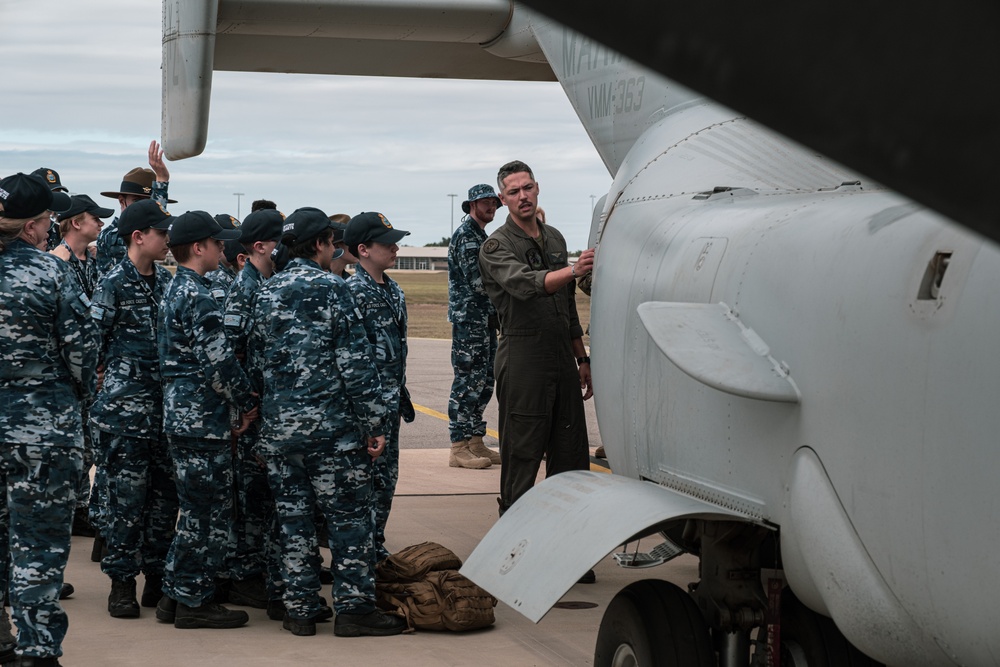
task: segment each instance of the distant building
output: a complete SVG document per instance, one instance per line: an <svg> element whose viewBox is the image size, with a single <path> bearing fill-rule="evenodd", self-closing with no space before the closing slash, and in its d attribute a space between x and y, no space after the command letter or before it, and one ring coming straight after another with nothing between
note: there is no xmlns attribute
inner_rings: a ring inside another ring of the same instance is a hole
<svg viewBox="0 0 1000 667"><path fill-rule="evenodd" d="M448 247L414 247L404 246L399 248L395 268L399 270L413 270L446 271L448 267Z"/></svg>

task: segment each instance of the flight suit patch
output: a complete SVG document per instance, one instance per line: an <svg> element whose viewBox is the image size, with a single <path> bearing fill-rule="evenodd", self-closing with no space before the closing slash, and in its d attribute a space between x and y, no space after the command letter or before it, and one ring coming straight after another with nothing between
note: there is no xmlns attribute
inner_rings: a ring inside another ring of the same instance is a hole
<svg viewBox="0 0 1000 667"><path fill-rule="evenodd" d="M482 251L488 254L494 252L499 248L500 244L498 240L494 239L489 239L482 245Z"/></svg>
<svg viewBox="0 0 1000 667"><path fill-rule="evenodd" d="M544 268L544 266L540 252L534 248L530 248L526 253L526 260L531 269L538 270Z"/></svg>

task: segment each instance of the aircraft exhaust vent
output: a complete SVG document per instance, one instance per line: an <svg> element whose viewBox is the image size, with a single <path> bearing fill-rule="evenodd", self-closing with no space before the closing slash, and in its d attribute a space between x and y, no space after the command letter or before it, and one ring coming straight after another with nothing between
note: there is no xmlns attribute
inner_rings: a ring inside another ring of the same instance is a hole
<svg viewBox="0 0 1000 667"><path fill-rule="evenodd" d="M929 262L919 289L917 299L925 301L936 301L939 297L943 279L951 260L952 252L948 252L938 251Z"/></svg>

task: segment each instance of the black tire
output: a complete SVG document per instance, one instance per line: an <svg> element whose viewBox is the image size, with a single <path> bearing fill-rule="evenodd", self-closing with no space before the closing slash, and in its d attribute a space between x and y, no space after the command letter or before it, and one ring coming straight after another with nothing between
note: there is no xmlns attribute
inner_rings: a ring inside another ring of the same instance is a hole
<svg viewBox="0 0 1000 667"><path fill-rule="evenodd" d="M692 598L683 590L669 582L658 580L644 580L630 585L617 594L608 606L602 620L595 649L594 667L715 667L716 660L707 625Z"/></svg>
<svg viewBox="0 0 1000 667"><path fill-rule="evenodd" d="M812 611L799 601L787 588L782 596L781 607L781 667L882 667L882 665L867 656L850 644L831 619Z"/></svg>

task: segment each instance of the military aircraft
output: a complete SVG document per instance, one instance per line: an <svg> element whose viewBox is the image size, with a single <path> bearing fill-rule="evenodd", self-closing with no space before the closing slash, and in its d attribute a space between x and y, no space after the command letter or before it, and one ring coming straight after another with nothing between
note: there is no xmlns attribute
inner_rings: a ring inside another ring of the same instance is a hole
<svg viewBox="0 0 1000 667"><path fill-rule="evenodd" d="M568 473L548 479L519 500L489 532L462 572L537 622L587 569L623 542L657 534L664 542L647 554L621 558L626 565L654 564L684 551L700 557L700 579L688 592L654 576L620 591L605 612L595 650L596 665L982 665L1000 662L1000 586L991 575L1000 570L1000 502L990 489L1000 461L1000 356L991 352L1000 323L1000 255L995 245L938 213L521 5L501 0L315 0L165 0L163 144L171 160L198 155L206 144L212 69L559 81L615 181L595 215L591 236L598 248L592 300L591 345L599 427L615 474Z"/></svg>

